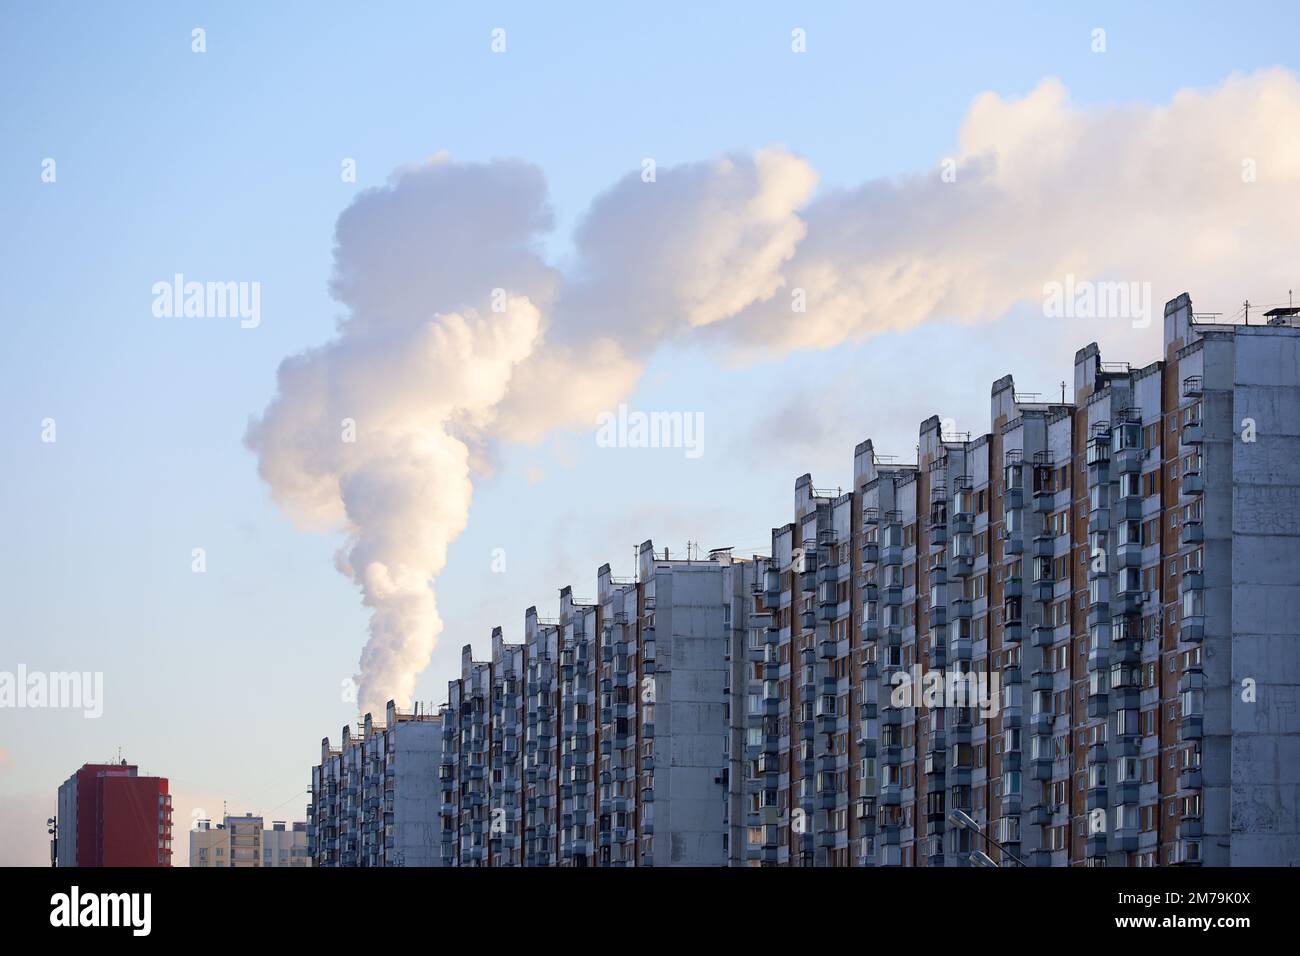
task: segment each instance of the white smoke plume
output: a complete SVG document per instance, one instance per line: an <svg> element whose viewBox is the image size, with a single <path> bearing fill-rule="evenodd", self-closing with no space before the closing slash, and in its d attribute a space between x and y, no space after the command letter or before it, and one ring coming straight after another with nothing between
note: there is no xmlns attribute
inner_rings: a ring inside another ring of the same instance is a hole
<svg viewBox="0 0 1300 956"><path fill-rule="evenodd" d="M1181 91L1168 106L1076 109L1059 83L1048 79L1021 100L980 95L959 131L949 178L935 169L818 194L812 166L779 147L659 171L651 183L632 173L596 199L574 235L578 259L564 277L546 263L538 244L552 223L541 172L523 163L460 164L443 159L397 171L384 188L366 191L339 217L332 293L348 310L333 341L282 363L276 397L246 437L277 502L305 526L346 531L338 567L359 584L372 621L358 676L362 709L379 710L390 696L405 704L442 628L432 586L466 521L481 449L499 441L538 441L557 428L587 427L633 389L652 350L663 341L695 336L736 355L824 347L941 318L972 322L996 318L1070 273L1080 279L1118 278L1226 302L1247 278L1253 287L1285 289L1293 280L1292 231L1300 194L1300 86L1292 73L1277 69L1228 79L1212 91ZM355 442L341 440L344 419L355 422Z"/></svg>
<svg viewBox="0 0 1300 956"><path fill-rule="evenodd" d="M348 541L337 557L338 569L358 583L371 614L370 635L360 660L358 695L363 710L380 712L390 697L407 704L442 627L431 583L446 563L448 546L465 527L472 493L473 447L491 431L496 406L505 394L516 365L533 353L553 279L533 248L537 233L551 226L543 185L534 168L508 162L464 167L440 160L399 172L388 187L363 194L338 220L333 291L350 310L331 343L281 363L277 395L260 420L252 422L246 439L277 502L307 528L344 528Z"/></svg>
<svg viewBox="0 0 1300 956"><path fill-rule="evenodd" d="M598 411L615 407L637 382L646 357L656 346L696 328L723 321L773 296L783 283L781 267L794 253L806 230L797 213L815 187L816 175L804 160L771 146L748 156L726 157L660 171L655 182L643 182L640 173L631 173L594 201L575 234L579 264L559 293L546 345L522 366L501 409L500 436L508 440L536 441L558 426L590 426Z"/></svg>
<svg viewBox="0 0 1300 956"><path fill-rule="evenodd" d="M944 181L941 165L901 179L824 192L801 211L809 234L781 272L786 288L806 291L806 313L792 317L788 292L743 312L724 326L732 347L768 353L825 348L940 317L970 323L998 318L1018 302L1042 300L1044 283L1076 278L1148 282L1172 296L1187 290L1200 302L1238 303L1249 288L1284 291L1295 282L1293 220L1300 208L1300 85L1292 72L1276 69L1229 78L1211 91L1182 90L1164 107L1074 108L1062 83L1049 78L1022 99L1007 100L988 92L974 99L951 157L956 179Z"/></svg>

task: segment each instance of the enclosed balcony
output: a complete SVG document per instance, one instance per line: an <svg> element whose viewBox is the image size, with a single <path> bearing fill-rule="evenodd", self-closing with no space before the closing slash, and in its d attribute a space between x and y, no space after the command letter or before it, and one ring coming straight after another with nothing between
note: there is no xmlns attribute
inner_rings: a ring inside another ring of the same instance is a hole
<svg viewBox="0 0 1300 956"><path fill-rule="evenodd" d="M973 736L974 725L971 718L955 720L945 731L946 742L950 746L965 744L969 745Z"/></svg>
<svg viewBox="0 0 1300 956"><path fill-rule="evenodd" d="M1137 829L1132 827L1114 830L1110 835L1110 847L1113 852L1132 852L1137 850L1139 842L1139 833Z"/></svg>
<svg viewBox="0 0 1300 956"><path fill-rule="evenodd" d="M1112 665L1110 673L1110 703L1113 710L1135 710L1140 707L1141 679L1141 666L1136 661L1129 663L1116 662Z"/></svg>
<svg viewBox="0 0 1300 956"><path fill-rule="evenodd" d="M1030 825L1043 827L1051 825L1053 813L1049 806L1040 803L1031 807L1026 814L1027 819Z"/></svg>
<svg viewBox="0 0 1300 956"><path fill-rule="evenodd" d="M945 499L945 492L940 486L931 491L935 497L930 506L928 527L931 531L937 528L946 528L948 517L947 503Z"/></svg>
<svg viewBox="0 0 1300 956"><path fill-rule="evenodd" d="M1088 473L1088 481L1090 485L1107 484L1110 479L1110 458L1111 442L1109 432L1094 428L1092 437L1088 441L1086 448L1085 457Z"/></svg>
<svg viewBox="0 0 1300 956"><path fill-rule="evenodd" d="M1087 714L1090 719L1103 718L1109 714L1109 700L1108 691L1103 682L1099 690L1095 685L1087 698Z"/></svg>
<svg viewBox="0 0 1300 956"><path fill-rule="evenodd" d="M766 570L764 578L763 606L769 610L774 610L780 607L781 587L781 576L779 570L771 568ZM607 662L611 659L607 652L604 657ZM610 645L603 645L604 650Z"/></svg>
<svg viewBox="0 0 1300 956"><path fill-rule="evenodd" d="M1088 533L1093 534L1109 531L1111 527L1111 515L1109 507L1097 507L1090 511L1088 523Z"/></svg>
<svg viewBox="0 0 1300 956"><path fill-rule="evenodd" d="M926 753L924 764L924 772L929 775L941 775L945 773L946 766L947 750L933 750Z"/></svg>
<svg viewBox="0 0 1300 956"><path fill-rule="evenodd" d="M1094 624L1107 623L1110 619L1109 607L1110 599L1110 578L1103 573L1099 576L1091 576L1088 592L1089 625L1090 629ZM1097 611L1097 616L1094 622L1092 615Z"/></svg>
<svg viewBox="0 0 1300 956"><path fill-rule="evenodd" d="M929 627L931 631L941 630L948 624L947 608L945 604L941 603L935 603L933 598L928 612L929 618Z"/></svg>
<svg viewBox="0 0 1300 956"><path fill-rule="evenodd" d="M860 677L863 682L875 683L878 679L879 675L879 668L876 660L872 657L862 656L859 667Z"/></svg>
<svg viewBox="0 0 1300 956"><path fill-rule="evenodd" d="M1031 636L1031 643L1033 647L1046 648L1050 647L1054 644L1055 638L1055 628L1047 625L1040 625L1033 628Z"/></svg>
<svg viewBox="0 0 1300 956"><path fill-rule="evenodd" d="M949 747L950 754L946 759L945 782L949 787L958 790L970 787L973 770L971 746L967 744L954 744Z"/></svg>
<svg viewBox="0 0 1300 956"><path fill-rule="evenodd" d="M1023 639L1024 627L1022 617L1022 602L1018 599L1010 599L1004 603L1004 614L1003 641L1009 643L1020 643Z"/></svg>
<svg viewBox="0 0 1300 956"><path fill-rule="evenodd" d="M1031 600L1037 603L1048 604L1053 602L1056 582L1053 577L1054 573L1049 566L1046 575L1037 579L1033 582Z"/></svg>
<svg viewBox="0 0 1300 956"><path fill-rule="evenodd" d="M1138 474L1141 470L1142 464L1147 456L1146 449L1139 447L1125 447L1117 450L1114 454L1115 465L1119 474Z"/></svg>
<svg viewBox="0 0 1300 956"><path fill-rule="evenodd" d="M1140 541L1130 541L1125 538L1123 529L1126 525L1121 525L1121 530L1116 548L1116 555L1115 564L1118 569L1139 569L1142 563L1142 553L1143 547Z"/></svg>
<svg viewBox="0 0 1300 956"><path fill-rule="evenodd" d="M1033 537L1031 553L1034 558L1039 559L1050 559L1054 556L1055 548L1055 538L1049 533L1045 531Z"/></svg>
<svg viewBox="0 0 1300 956"><path fill-rule="evenodd" d="M973 554L969 553L962 554L954 554L949 557L949 564L953 576L958 579L965 579L970 577L973 572Z"/></svg>
<svg viewBox="0 0 1300 956"><path fill-rule="evenodd" d="M1139 495L1122 495L1116 500L1114 512L1116 523L1131 522L1140 522L1143 515L1143 498Z"/></svg>
<svg viewBox="0 0 1300 956"><path fill-rule="evenodd" d="M1112 611L1116 618L1121 618L1140 614L1145 600L1145 594L1141 589L1141 578L1139 568L1127 568L1117 573L1117 586L1112 605Z"/></svg>
<svg viewBox="0 0 1300 956"><path fill-rule="evenodd" d="M943 667L948 666L948 647L945 643L942 631L932 631L930 642L930 650L927 654L926 658L931 670L939 670Z"/></svg>
<svg viewBox="0 0 1300 956"><path fill-rule="evenodd" d="M932 638L927 655L927 660L929 667L933 670L941 669L947 666L948 659L947 648L940 635L936 634Z"/></svg>
<svg viewBox="0 0 1300 956"><path fill-rule="evenodd" d="M838 605L832 596L830 599L820 601L818 605L817 619L820 624L828 624L836 620L838 616Z"/></svg>
<svg viewBox="0 0 1300 956"><path fill-rule="evenodd" d="M1042 710L1036 709L1030 716L1030 729L1033 735L1034 747L1031 751L1032 757L1036 761L1044 761L1048 763L1048 778L1051 774L1052 761L1057 759L1053 749L1052 724L1057 721L1051 710Z"/></svg>
<svg viewBox="0 0 1300 956"><path fill-rule="evenodd" d="M1013 557L1023 554L1024 550L1024 538L1018 531L1005 534L1003 542L1003 549L1004 555Z"/></svg>
<svg viewBox="0 0 1300 956"><path fill-rule="evenodd" d="M1202 740L1203 736L1203 715L1198 713L1184 715L1180 721L1179 732L1179 740L1186 741Z"/></svg>

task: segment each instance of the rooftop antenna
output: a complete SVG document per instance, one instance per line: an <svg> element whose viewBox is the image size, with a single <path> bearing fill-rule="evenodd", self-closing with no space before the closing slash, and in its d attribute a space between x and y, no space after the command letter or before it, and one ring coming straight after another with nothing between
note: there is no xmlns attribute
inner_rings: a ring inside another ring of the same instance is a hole
<svg viewBox="0 0 1300 956"><path fill-rule="evenodd" d="M1061 404L1065 404L1066 387L1066 383L1063 379L1060 383L1061 387Z"/></svg>
<svg viewBox="0 0 1300 956"><path fill-rule="evenodd" d="M1247 298L1244 303L1245 313L1245 324L1249 326L1249 301Z"/></svg>

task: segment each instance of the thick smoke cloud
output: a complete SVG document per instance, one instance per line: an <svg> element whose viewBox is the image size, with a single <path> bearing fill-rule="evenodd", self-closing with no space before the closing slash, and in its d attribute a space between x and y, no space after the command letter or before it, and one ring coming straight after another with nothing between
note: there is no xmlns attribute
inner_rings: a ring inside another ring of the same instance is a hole
<svg viewBox="0 0 1300 956"><path fill-rule="evenodd" d="M543 329L542 311L555 281L534 248L538 234L551 224L541 177L531 166L503 163L467 167L440 161L398 172L388 187L363 194L338 220L333 292L350 310L331 343L283 362L278 373L278 395L246 436L277 502L307 528L343 528L348 540L335 559L339 570L358 583L372 618L357 677L361 707L380 713L389 697L408 703L442 626L431 584L445 565L448 547L466 525L472 491L473 447L488 434L517 365L533 353Z"/></svg>
<svg viewBox="0 0 1300 956"><path fill-rule="evenodd" d="M1212 92L1181 91L1168 106L1076 109L1059 83L1048 80L1022 99L979 96L963 123L946 179L939 169L817 194L812 166L780 147L657 171L653 183L633 172L596 199L575 234L577 261L564 277L545 261L539 242L553 225L542 174L524 163L459 164L443 159L397 171L385 187L363 192L338 219L332 293L348 310L333 341L281 364L276 397L246 435L276 502L306 527L345 531L337 566L359 585L372 620L358 675L361 708L379 711L390 696L405 704L442 628L432 586L466 521L482 447L509 441L537 442L557 428L586 427L630 393L657 344L694 336L737 355L826 347L939 318L976 322L995 318L1065 277L1118 279L1230 302L1247 278L1255 288L1288 288L1300 184L1300 85L1289 71L1230 78ZM344 441L345 421L355 422L355 441Z"/></svg>
<svg viewBox="0 0 1300 956"><path fill-rule="evenodd" d="M1197 301L1239 304L1246 288L1286 291L1295 281L1293 217L1300 211L1300 155L1296 131L1300 116L1300 87L1294 74L1278 69L1231 77L1212 91L1181 90L1166 107L1074 108L1060 82L1048 79L1021 100L983 94L972 103L953 153L955 179L945 182L939 166L914 175L823 192L801 211L808 233L781 273L787 290L806 290L806 311L793 322L788 294L749 308L723 327L733 348L768 353L825 348L942 317L970 323L998 318L1019 301L1042 301L1044 282L1063 282L1066 276L1144 283L1173 294L1193 290Z"/></svg>

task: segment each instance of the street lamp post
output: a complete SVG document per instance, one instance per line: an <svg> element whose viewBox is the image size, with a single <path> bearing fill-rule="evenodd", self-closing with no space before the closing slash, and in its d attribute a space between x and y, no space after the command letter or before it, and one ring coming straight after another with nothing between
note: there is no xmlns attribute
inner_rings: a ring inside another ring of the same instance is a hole
<svg viewBox="0 0 1300 956"><path fill-rule="evenodd" d="M970 815L959 809L953 809L948 815L948 820L957 827L973 831L990 845L996 847L1019 866L1028 866L1023 860L1000 843L984 832L978 823ZM977 850L971 854L971 860L973 865L989 868L999 868L999 864L993 861L987 854Z"/></svg>
<svg viewBox="0 0 1300 956"><path fill-rule="evenodd" d="M57 817L52 817L47 819L47 832L51 836L50 847L50 851L51 867L57 867L57 845L58 841L57 830Z"/></svg>

